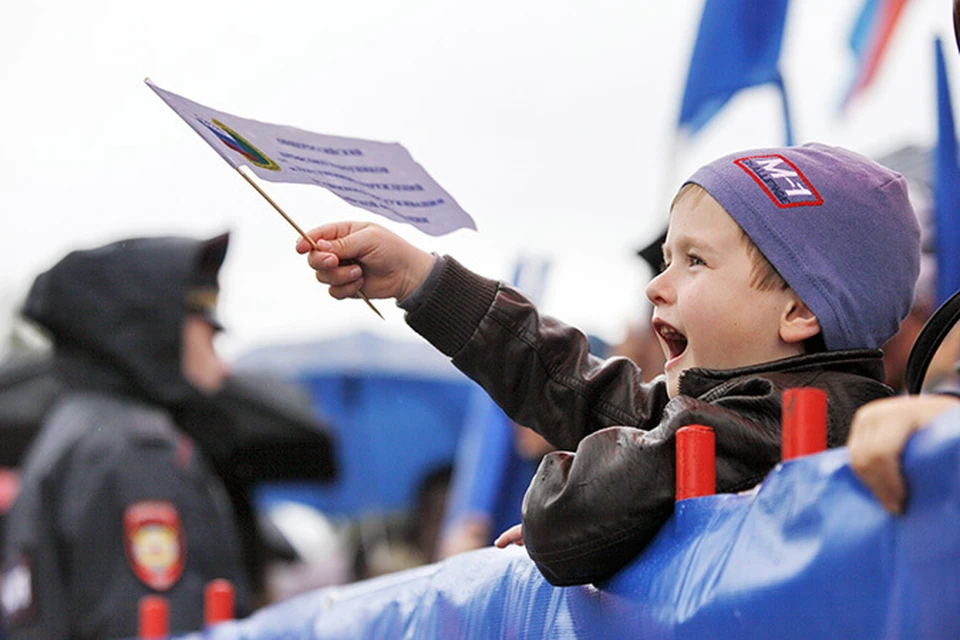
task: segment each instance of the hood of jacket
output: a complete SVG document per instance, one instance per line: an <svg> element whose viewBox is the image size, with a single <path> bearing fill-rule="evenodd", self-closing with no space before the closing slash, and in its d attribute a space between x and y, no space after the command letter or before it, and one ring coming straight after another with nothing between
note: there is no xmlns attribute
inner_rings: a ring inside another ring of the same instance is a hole
<svg viewBox="0 0 960 640"><path fill-rule="evenodd" d="M46 329L54 341L57 375L68 388L93 389L118 393L170 407L180 406L198 394L181 373L182 332L191 294L197 290L216 291L218 273L225 257L229 236L223 234L208 240L169 236L121 240L95 249L74 251L36 278L24 304L23 315Z"/></svg>

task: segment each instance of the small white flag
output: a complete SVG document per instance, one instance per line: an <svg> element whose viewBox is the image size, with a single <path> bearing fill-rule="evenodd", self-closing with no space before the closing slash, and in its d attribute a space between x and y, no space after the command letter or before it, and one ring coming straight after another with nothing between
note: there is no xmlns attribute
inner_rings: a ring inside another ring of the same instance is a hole
<svg viewBox="0 0 960 640"><path fill-rule="evenodd" d="M324 187L348 203L398 222L410 224L430 235L438 236L463 228L477 229L474 221L443 188L439 186L400 144L318 134L300 129L242 118L206 107L160 88L147 79L146 84L222 157L234 168L245 166L266 181L308 184Z"/></svg>

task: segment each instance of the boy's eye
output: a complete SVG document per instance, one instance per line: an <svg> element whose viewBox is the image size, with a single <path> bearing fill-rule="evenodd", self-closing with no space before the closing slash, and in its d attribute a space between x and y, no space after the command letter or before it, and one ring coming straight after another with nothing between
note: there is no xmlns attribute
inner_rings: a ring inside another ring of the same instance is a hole
<svg viewBox="0 0 960 640"><path fill-rule="evenodd" d="M688 254L687 258L689 266L701 266L705 265L705 262L695 254Z"/></svg>

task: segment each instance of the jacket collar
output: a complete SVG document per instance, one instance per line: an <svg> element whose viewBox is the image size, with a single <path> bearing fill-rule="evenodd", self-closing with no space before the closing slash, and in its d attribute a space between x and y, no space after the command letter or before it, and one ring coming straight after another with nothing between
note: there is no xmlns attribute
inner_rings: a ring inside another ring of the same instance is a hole
<svg viewBox="0 0 960 640"><path fill-rule="evenodd" d="M679 385L679 394L698 397L720 384L736 378L762 375L770 373L797 372L814 369L857 375L883 382L885 376L881 349L850 349L807 354L739 368L721 370L698 368L691 368L682 374Z"/></svg>

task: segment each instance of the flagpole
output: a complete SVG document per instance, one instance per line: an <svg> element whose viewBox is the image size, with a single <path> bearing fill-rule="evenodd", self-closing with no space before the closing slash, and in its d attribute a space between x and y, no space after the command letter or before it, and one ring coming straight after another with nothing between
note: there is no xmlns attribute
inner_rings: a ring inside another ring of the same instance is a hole
<svg viewBox="0 0 960 640"><path fill-rule="evenodd" d="M789 104L786 91L785 84L781 75L778 70L777 77L773 84L779 89L782 102L782 111L784 120L785 142L785 146L793 146L794 142L790 113Z"/></svg>
<svg viewBox="0 0 960 640"><path fill-rule="evenodd" d="M272 198L248 175L243 171L241 166L235 166L236 171L289 223L303 238L309 242L313 249L319 251L319 247L313 239L305 233L302 229ZM364 292L361 289L358 293L365 303L383 320L385 319L376 307L372 303Z"/></svg>

